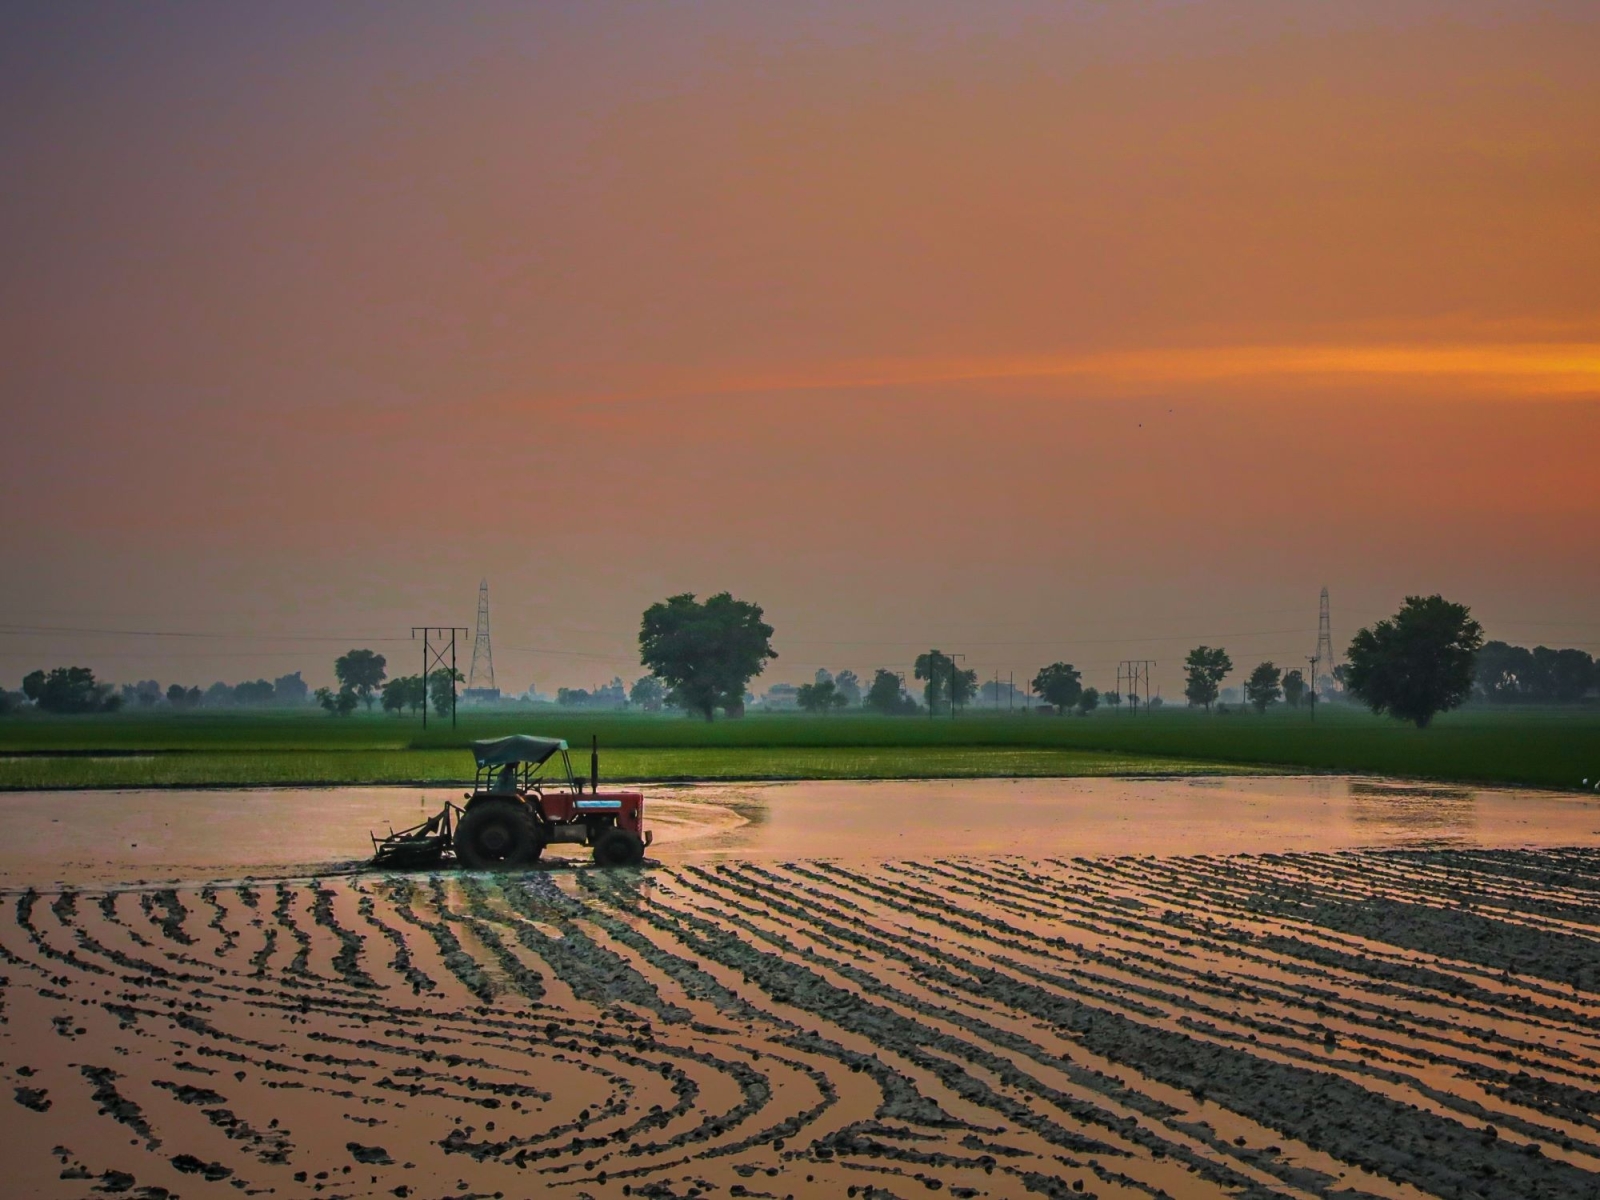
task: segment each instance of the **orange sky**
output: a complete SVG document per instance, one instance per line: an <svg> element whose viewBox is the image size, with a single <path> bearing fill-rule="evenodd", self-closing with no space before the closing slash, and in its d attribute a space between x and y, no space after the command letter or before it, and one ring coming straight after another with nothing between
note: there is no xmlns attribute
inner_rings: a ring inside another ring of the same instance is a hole
<svg viewBox="0 0 1600 1200"><path fill-rule="evenodd" d="M207 683L299 669L321 683L342 640L408 656L412 622L470 622L478 577L491 579L502 686L546 690L638 673L632 644L641 608L671 591L730 589L767 607L781 656L768 679L804 679L816 665L903 668L927 644L964 652L987 675L1067 657L1104 687L1122 656L1154 656L1167 695L1194 640L1224 641L1240 664L1312 652L1318 587L1331 587L1338 641L1412 592L1437 590L1474 606L1494 637L1600 647L1600 484L1600 11L1587 4L922 4L511 6L8 7L0 16L0 395L7 434L0 442L0 683L68 659L112 677ZM91 628L223 636L172 638L65 631Z"/></svg>

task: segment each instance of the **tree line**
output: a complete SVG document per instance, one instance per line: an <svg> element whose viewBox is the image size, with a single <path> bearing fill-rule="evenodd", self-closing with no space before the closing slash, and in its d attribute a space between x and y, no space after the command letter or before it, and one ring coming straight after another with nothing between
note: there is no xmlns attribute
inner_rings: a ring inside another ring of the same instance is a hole
<svg viewBox="0 0 1600 1200"><path fill-rule="evenodd" d="M1586 651L1486 643L1468 608L1436 596L1407 598L1396 615L1357 632L1336 675L1350 697L1374 710L1426 727L1435 715L1476 697L1491 703L1574 703L1600 687L1600 668ZM671 597L644 611L639 634L640 661L650 671L625 691L620 677L596 691L561 688L557 702L571 706L673 708L711 721L718 712L735 719L745 713L749 684L777 654L761 607L722 592L700 602L691 592ZM75 666L30 672L20 694L0 692L0 712L26 701L49 713L106 712L165 704L176 709L229 705L304 704L309 690L299 674L202 689L172 683L164 693L154 679L116 688L98 681L89 669ZM920 702L909 693L902 673L879 667L867 685L852 671L818 671L813 681L794 690L798 708L816 714L859 706L882 715L955 714L978 693L978 671L957 664L960 655L933 648L915 658L910 675L922 684ZM329 714L342 717L380 701L384 711L398 716L431 705L440 716L452 711L462 674L450 668L389 678L385 656L369 649L350 649L333 663L338 688L316 688L313 699ZM1088 688L1075 665L1061 660L1038 669L1030 690L1060 714L1087 715L1103 705L1160 704L1157 697ZM1281 701L1293 707L1316 703L1315 680L1266 660L1256 665L1242 682L1244 701L1261 712ZM1199 645L1184 658L1184 695L1190 705L1211 711L1234 664L1225 648Z"/></svg>

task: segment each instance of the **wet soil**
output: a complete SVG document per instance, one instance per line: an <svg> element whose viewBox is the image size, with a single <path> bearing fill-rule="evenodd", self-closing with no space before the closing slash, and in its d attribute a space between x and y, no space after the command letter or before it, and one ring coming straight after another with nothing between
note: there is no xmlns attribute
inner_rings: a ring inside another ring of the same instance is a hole
<svg viewBox="0 0 1600 1200"><path fill-rule="evenodd" d="M424 793L227 794L185 811L131 792L111 811L71 799L6 817L0 857L0 1103L0 1153L6 1197L511 1197L915 1197L1593 1197L1600 1183L1600 820L1583 799L1406 787L1367 780L1271 780L925 784L706 789L652 796L657 858L641 870L597 872L578 860L521 875L372 873L326 850L341 822L440 800ZM71 821L83 859L48 859L51 822ZM249 822L267 810L303 821L278 840Z"/></svg>
<svg viewBox="0 0 1600 1200"><path fill-rule="evenodd" d="M1600 1196L1600 849L1444 847L1235 855L973 856L684 862L632 871L564 870L523 875L377 874L196 885L14 886L0 893L0 1093L14 1099L0 1130L8 1197L278 1197L713 1196L1554 1197Z"/></svg>

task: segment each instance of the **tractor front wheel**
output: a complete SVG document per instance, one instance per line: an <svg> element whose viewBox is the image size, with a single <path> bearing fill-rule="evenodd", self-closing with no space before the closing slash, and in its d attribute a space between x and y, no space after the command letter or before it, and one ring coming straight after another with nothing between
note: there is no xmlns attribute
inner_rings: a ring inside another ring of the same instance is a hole
<svg viewBox="0 0 1600 1200"><path fill-rule="evenodd" d="M644 860L644 843L635 833L614 827L601 834L593 846L593 859L596 866L607 867L638 866Z"/></svg>
<svg viewBox="0 0 1600 1200"><path fill-rule="evenodd" d="M465 866L475 869L504 870L530 865L541 855L543 844L533 814L525 804L511 800L489 800L470 807L457 824L454 843L457 856Z"/></svg>

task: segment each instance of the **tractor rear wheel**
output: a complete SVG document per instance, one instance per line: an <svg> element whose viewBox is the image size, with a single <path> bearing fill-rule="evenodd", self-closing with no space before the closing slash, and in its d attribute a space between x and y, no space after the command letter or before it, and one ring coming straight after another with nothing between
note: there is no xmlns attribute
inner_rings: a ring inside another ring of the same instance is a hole
<svg viewBox="0 0 1600 1200"><path fill-rule="evenodd" d="M638 866L644 860L644 843L635 833L622 829L613 827L601 835L594 844L593 859L596 866L605 867Z"/></svg>
<svg viewBox="0 0 1600 1200"><path fill-rule="evenodd" d="M454 843L457 856L465 866L475 869L511 869L532 864L542 853L543 843L532 812L525 804L511 800L487 800L470 807L457 824Z"/></svg>

